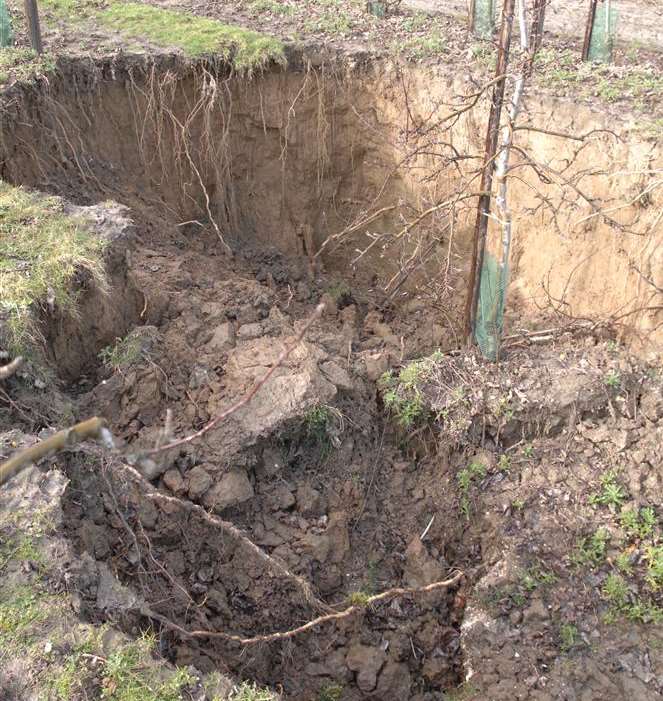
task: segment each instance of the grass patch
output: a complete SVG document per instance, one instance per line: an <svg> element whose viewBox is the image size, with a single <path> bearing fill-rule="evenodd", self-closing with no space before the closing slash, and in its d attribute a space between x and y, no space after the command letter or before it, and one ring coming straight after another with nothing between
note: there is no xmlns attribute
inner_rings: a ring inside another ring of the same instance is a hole
<svg viewBox="0 0 663 701"><path fill-rule="evenodd" d="M231 61L240 70L252 71L272 61L284 63L283 44L278 39L239 27L223 24L212 19L197 17L190 14L136 3L124 3L116 2L98 15L102 23L132 38L145 38L159 45L179 47L189 57L215 54Z"/></svg>
<svg viewBox="0 0 663 701"><path fill-rule="evenodd" d="M578 566L588 566L593 569L598 567L605 561L607 545L610 539L609 533L604 528L600 528L590 536L585 537L579 540L575 550L571 557L572 562Z"/></svg>
<svg viewBox="0 0 663 701"><path fill-rule="evenodd" d="M497 60L497 53L492 44L486 43L478 43L471 46L472 57L484 67L493 70L495 69Z"/></svg>
<svg viewBox="0 0 663 701"><path fill-rule="evenodd" d="M663 545L650 545L645 548L644 557L647 564L647 570L645 578L648 585L653 591L659 591L663 586Z"/></svg>
<svg viewBox="0 0 663 701"><path fill-rule="evenodd" d="M457 481L461 492L460 505L460 511L469 521L470 513L470 505L469 492L472 484L479 482L487 475L487 466L482 462L477 460L472 462L465 468L459 471L457 475Z"/></svg>
<svg viewBox="0 0 663 701"><path fill-rule="evenodd" d="M39 338L34 311L40 303L46 302L72 314L76 314L76 294L70 283L76 271L87 270L101 289L107 288L102 258L105 242L89 231L89 227L83 220L64 214L62 201L58 198L41 196L9 185L0 180L0 320L4 320L5 336L2 340L11 354L24 354Z"/></svg>
<svg viewBox="0 0 663 701"><path fill-rule="evenodd" d="M295 14L295 9L293 6L278 0L251 0L248 4L248 8L250 12L257 15L261 13L268 12L275 15L289 16Z"/></svg>
<svg viewBox="0 0 663 701"><path fill-rule="evenodd" d="M99 352L99 357L103 364L110 368L113 372L117 372L129 367L143 357L143 344L140 335L136 334L130 334L123 338L118 338L115 344L104 348Z"/></svg>
<svg viewBox="0 0 663 701"><path fill-rule="evenodd" d="M637 511L630 509L623 511L620 515L620 522L621 526L629 537L642 540L652 536L657 522L656 514L653 507L645 507Z"/></svg>
<svg viewBox="0 0 663 701"><path fill-rule="evenodd" d="M254 683L244 682L237 686L229 698L229 701L276 701L276 697L270 690L259 687Z"/></svg>
<svg viewBox="0 0 663 701"><path fill-rule="evenodd" d="M446 53L446 41L439 31L434 29L424 35L412 37L402 44L402 49L405 54L411 58L419 60L432 57Z"/></svg>
<svg viewBox="0 0 663 701"><path fill-rule="evenodd" d="M87 654L99 651L99 636L93 633L67 656L61 667L47 676L44 686L50 691L49 697L62 701L69 701L78 691L86 696L85 689L94 678L101 683L101 698L111 701L182 701L191 696L184 690L196 679L184 668L169 669L152 659L157 640L150 634L144 634L138 639L116 647L106 658L97 656L97 660L103 664L101 668L89 669Z"/></svg>
<svg viewBox="0 0 663 701"><path fill-rule="evenodd" d="M181 49L186 56L193 58L208 55L219 56L231 62L238 70L251 72L264 66L271 61L284 64L285 59L283 43L274 37L182 11L170 10L145 4L129 2L111 2L101 9L98 4L89 0L44 0L41 4L63 20L70 21L92 20L133 39L146 39L156 45ZM252 5L275 8L289 7L270 0L256 0Z"/></svg>
<svg viewBox="0 0 663 701"><path fill-rule="evenodd" d="M556 575L552 572L544 569L544 568L535 566L530 568L523 573L521 577L521 584L528 592L532 592L540 586L549 586L554 584L558 581Z"/></svg>
<svg viewBox="0 0 663 701"><path fill-rule="evenodd" d="M344 36L350 33L352 28L352 21L350 16L340 11L325 10L317 16L306 21L304 27L306 32L317 33L322 33L330 35Z"/></svg>
<svg viewBox="0 0 663 701"><path fill-rule="evenodd" d="M337 684L330 684L322 687L318 694L317 701L338 701L341 699L343 692L343 687Z"/></svg>
<svg viewBox="0 0 663 701"><path fill-rule="evenodd" d="M382 375L378 383L385 407L394 415L401 426L406 429L410 429L416 424L427 420L430 412L425 405L422 390L424 384L429 380L437 362L441 359L442 354L437 352L428 357L413 361L401 369L397 375L390 371Z"/></svg>
<svg viewBox="0 0 663 701"><path fill-rule="evenodd" d="M20 562L27 561L37 564L41 569L45 564L45 560L43 555L35 543L32 536L28 534L14 535L0 541L0 574L11 560Z"/></svg>
<svg viewBox="0 0 663 701"><path fill-rule="evenodd" d="M104 666L102 688L103 686L102 698L117 701L178 701L183 698L181 693L182 687L191 683L194 679L186 669L178 669L165 680L156 678L150 671L154 672L154 667L148 664L155 646L155 638L150 635L145 635L137 640L115 650L107 659Z"/></svg>
<svg viewBox="0 0 663 701"><path fill-rule="evenodd" d="M338 409L321 404L315 406L308 410L304 417L303 425L304 429L304 437L309 446L317 452L321 461L325 460L329 455L334 447L341 445L337 434L343 429L343 416Z"/></svg>
<svg viewBox="0 0 663 701"><path fill-rule="evenodd" d="M639 110L645 108L645 101L663 92L663 78L657 74L653 68L635 64L627 67L598 66L593 63L582 63L578 56L569 50L557 50L549 47L539 50L535 59L535 67L537 75L543 84L555 88L571 88L587 97L595 96L610 103L620 100L631 100Z"/></svg>
<svg viewBox="0 0 663 701"><path fill-rule="evenodd" d="M47 625L48 620L58 620L62 617L63 597L45 594L35 585L27 585L8 590L0 590L0 663L5 656L11 657L28 653L36 643L40 642L40 630L42 626Z"/></svg>
<svg viewBox="0 0 663 701"><path fill-rule="evenodd" d="M579 631L576 625L567 622L560 627L560 650L565 653L570 651L580 643L580 636Z"/></svg>
<svg viewBox="0 0 663 701"><path fill-rule="evenodd" d="M589 497L589 504L596 505L611 506L619 509L623 503L627 498L627 493L617 481L616 471L610 470L601 477L601 490L597 493Z"/></svg>
<svg viewBox="0 0 663 701"><path fill-rule="evenodd" d="M337 305L349 305L352 301L352 291L349 285L344 280L339 280L332 283L327 290L328 293Z"/></svg>
<svg viewBox="0 0 663 701"><path fill-rule="evenodd" d="M7 83L12 79L18 81L23 81L28 80L37 75L53 70L55 67L55 62L53 58L47 54L37 55L32 49L8 47L0 49L0 87Z"/></svg>
<svg viewBox="0 0 663 701"><path fill-rule="evenodd" d="M469 682L463 682L460 686L454 689L448 690L442 694L441 701L467 701L475 696L479 691L474 685Z"/></svg>

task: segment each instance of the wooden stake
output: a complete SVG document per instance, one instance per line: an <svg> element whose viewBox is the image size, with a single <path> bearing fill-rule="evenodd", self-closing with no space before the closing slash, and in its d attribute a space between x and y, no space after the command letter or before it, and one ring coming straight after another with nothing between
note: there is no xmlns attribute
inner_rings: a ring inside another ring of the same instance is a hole
<svg viewBox="0 0 663 701"><path fill-rule="evenodd" d="M484 193L479 198L473 241L473 250L465 313L465 334L466 342L471 345L479 293L490 207L494 165L497 148L500 122L505 90L506 76L511 40L515 0L504 0L496 72L496 81L493 89L492 100L486 136L484 160L480 191Z"/></svg>
<svg viewBox="0 0 663 701"><path fill-rule="evenodd" d="M43 47L40 26L37 0L24 0L24 4L30 35L31 45L34 51L38 54L43 53Z"/></svg>
<svg viewBox="0 0 663 701"><path fill-rule="evenodd" d="M590 0L589 11L586 26L582 52L582 61L588 61L592 35L594 25L598 0Z"/></svg>

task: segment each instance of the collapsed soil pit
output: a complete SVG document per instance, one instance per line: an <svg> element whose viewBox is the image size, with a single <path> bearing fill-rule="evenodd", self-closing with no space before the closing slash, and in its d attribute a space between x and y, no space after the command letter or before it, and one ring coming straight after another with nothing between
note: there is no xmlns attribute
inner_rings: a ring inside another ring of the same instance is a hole
<svg viewBox="0 0 663 701"><path fill-rule="evenodd" d="M286 698L433 699L463 679L460 629L467 593L452 587L365 605L372 594L397 586L419 587L446 578L458 567L473 581L486 549L500 542L500 533L478 518L469 533L458 507L455 473L462 473L481 439L473 434L468 450L449 456L432 448L428 426L418 427L417 449L383 421L374 383L386 372L433 348L456 346L467 263L467 221L434 214L413 238L408 226L449 192L449 165L439 153L426 155L425 115L444 107L446 78L437 76L440 96L427 100L427 73L390 71L359 56L349 63L309 65L300 54L288 70L273 68L246 82L221 63L188 64L169 56L64 64L45 90L16 86L4 108L12 131L3 129L1 172L9 181L65 195L80 205L112 198L128 206L137 229L116 245L115 307L95 318L96 302L83 307L83 343L73 350L68 330L46 310L47 335L60 376L75 383L77 414L102 413L132 452L155 445L171 407L175 436L199 429L270 367L322 298L328 314L316 323L258 399L166 463L149 467L152 487L180 502L147 496L148 487L127 470L92 456L68 465L67 531L78 551L104 563L135 591L136 600L118 617L129 632L153 626L167 658L205 670L225 666L235 674L283 688ZM221 636L192 638L174 626L248 638L288 630L353 602L362 610L283 640L245 646ZM528 272L518 279L514 308L542 271L522 236L516 258ZM463 151L481 140L481 112L463 118L453 147ZM105 616L93 584L86 593L91 618ZM241 537L243 533L275 560L265 562ZM242 529L239 534L203 514L209 512ZM511 447L497 432L493 448ZM486 480L498 483L493 460Z"/></svg>
<svg viewBox="0 0 663 701"><path fill-rule="evenodd" d="M346 368L343 309L318 321L253 402L207 434L202 442L176 454L149 475L164 494L184 500L178 503L148 499L120 468L95 461L68 467L71 483L65 503L66 524L80 550L107 562L152 610L145 620L139 604L133 614L159 629L164 654L179 665L193 664L204 672L216 667L284 689L285 697L306 699L342 687L345 698L413 698L456 686L460 678L459 629L462 612L452 587L414 596L398 597L364 608L367 598L396 586L419 587L447 578L453 567L444 557L443 525L421 541L431 507L403 495L418 489L414 464L403 457L380 416L373 383ZM157 327L138 327L121 344L134 355L118 359L117 371L78 400L80 405L105 415L132 451L151 443L165 418L165 409L183 398L188 408L174 416L175 429L200 426L222 405L231 404L274 362L301 323L280 308L275 291L247 276L227 275L223 281L205 283L210 258L190 249L177 263L178 271L197 270L198 287L179 292L192 305ZM331 621L287 639L245 647L217 637L192 640L169 628L160 617L188 630L209 630L245 638L287 631L319 616L355 604L361 609L337 622ZM227 530L205 517L207 511L230 522L292 574L286 576ZM204 309L218 324L198 336L182 326L199 323L187 309ZM160 289L176 296L177 281L164 266ZM241 323L237 328L221 314L230 306ZM272 265L286 272L291 265L275 254ZM295 578L300 577L313 589L304 591ZM306 598L314 591L317 604Z"/></svg>

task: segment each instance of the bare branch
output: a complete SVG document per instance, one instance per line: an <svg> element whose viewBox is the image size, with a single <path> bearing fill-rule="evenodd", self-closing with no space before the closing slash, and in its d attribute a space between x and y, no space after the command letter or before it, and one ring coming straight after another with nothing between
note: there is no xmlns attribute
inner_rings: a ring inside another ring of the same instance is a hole
<svg viewBox="0 0 663 701"><path fill-rule="evenodd" d="M250 637L245 637L218 631L195 630L189 631L171 621L163 616L148 609L144 610L145 615L155 619L171 630L175 631L188 638L196 638L221 639L247 646L287 639L306 632L324 623L341 620L361 611L370 605L407 595L425 594L443 588L448 588L459 582L464 573L458 571L454 576L446 580L435 582L426 586L413 588L393 588L379 594L368 597L362 604L352 605L341 611L325 614L291 630Z"/></svg>
<svg viewBox="0 0 663 701"><path fill-rule="evenodd" d="M66 429L59 431L48 438L26 449L19 452L0 465L0 485L6 483L22 469L52 454L73 446L85 440L91 439L100 440L109 448L113 446L112 437L103 418L95 417L86 420Z"/></svg>

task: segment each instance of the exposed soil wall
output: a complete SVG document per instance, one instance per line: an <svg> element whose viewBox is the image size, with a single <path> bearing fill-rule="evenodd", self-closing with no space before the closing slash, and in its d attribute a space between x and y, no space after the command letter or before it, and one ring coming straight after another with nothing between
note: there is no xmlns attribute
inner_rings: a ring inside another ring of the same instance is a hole
<svg viewBox="0 0 663 701"><path fill-rule="evenodd" d="M275 68L251 79L231 75L224 66L183 64L172 57L119 59L98 64L81 60L61 65L58 72L37 86L16 86L4 97L0 174L9 181L57 192L87 204L110 197L129 205L158 231L164 220L177 223L185 236L198 235L202 226L218 234L237 251L251 242L267 243L311 261L327 237L346 231L322 256L328 268L367 287L376 284L397 301L415 280L442 308L447 325L456 326L463 300L474 199L457 208L452 229L444 209L399 238L392 235L429 207L456 193L463 181L472 192L469 175L482 149L486 99L454 118L449 132L445 118L472 88L441 70L375 63L362 56L340 61L292 52L289 71ZM660 146L627 116L603 114L572 102L534 96L527 101L524 123L545 131L518 131L516 162L511 188L515 238L512 250L509 314L526 324L543 312L580 317L618 317L649 351L660 336L661 236L660 208L663 196L656 175L663 163ZM351 273L348 264L372 242ZM417 267L405 285L402 270ZM377 242L364 234L388 235Z"/></svg>

